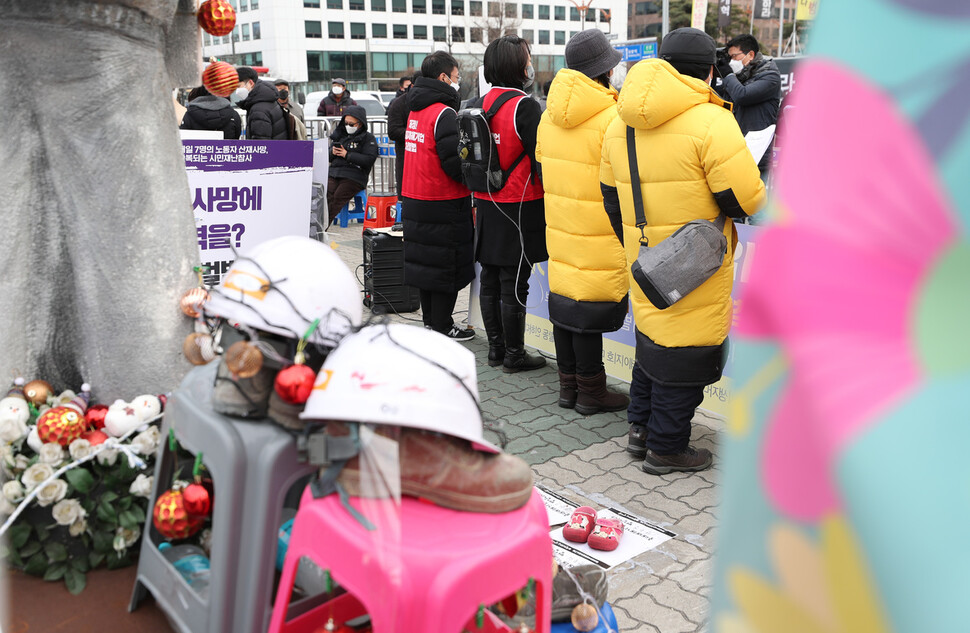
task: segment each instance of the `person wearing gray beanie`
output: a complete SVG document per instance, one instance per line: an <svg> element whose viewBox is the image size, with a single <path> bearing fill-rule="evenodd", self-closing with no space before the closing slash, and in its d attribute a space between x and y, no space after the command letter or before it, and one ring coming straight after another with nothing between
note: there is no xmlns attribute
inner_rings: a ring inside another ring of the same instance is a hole
<svg viewBox="0 0 970 633"><path fill-rule="evenodd" d="M537 154L543 170L549 285L549 317L552 323L560 383L559 405L585 415L626 409L630 399L607 389L602 334L622 327L628 308L628 277L622 245L605 212L598 178L603 138L608 127L617 118L616 93L608 78L623 56L611 46L600 30L586 30L572 37L565 48L567 68L560 70L551 85L545 111L539 124Z"/></svg>

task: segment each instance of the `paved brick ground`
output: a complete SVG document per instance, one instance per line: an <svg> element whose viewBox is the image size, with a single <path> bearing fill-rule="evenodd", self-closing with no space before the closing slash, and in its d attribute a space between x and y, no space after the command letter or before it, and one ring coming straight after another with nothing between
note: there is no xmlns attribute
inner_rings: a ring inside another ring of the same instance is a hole
<svg viewBox="0 0 970 633"><path fill-rule="evenodd" d="M657 477L641 472L638 462L625 452L627 425L624 412L584 416L558 406L558 379L554 362L540 370L509 375L487 365L487 348L482 331L468 346L476 353L479 369L479 388L484 415L504 430L508 438L507 451L522 457L532 465L537 481L578 503L601 507L618 507L671 530L678 536L610 571L609 576L610 601L617 615L620 631L683 633L706 630L715 532L715 509L719 476L718 462L707 472ZM359 224L331 230L338 254L354 271L363 257ZM695 418L692 442L695 446L710 449L717 455L717 431L723 425L718 418L699 412ZM467 308L467 290L460 295L456 312ZM611 380L612 388L628 393L627 385ZM419 313L391 317L396 321L418 318Z"/></svg>

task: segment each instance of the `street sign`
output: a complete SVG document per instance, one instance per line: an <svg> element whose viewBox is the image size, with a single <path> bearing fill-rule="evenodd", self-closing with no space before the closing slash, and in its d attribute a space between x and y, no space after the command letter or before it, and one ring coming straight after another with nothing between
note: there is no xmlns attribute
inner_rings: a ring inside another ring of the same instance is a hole
<svg viewBox="0 0 970 633"><path fill-rule="evenodd" d="M653 58L657 57L657 42L647 42L643 43L618 45L614 46L615 49L621 52L623 56L621 61L639 61L643 59Z"/></svg>
<svg viewBox="0 0 970 633"><path fill-rule="evenodd" d="M613 40L617 40L620 34L616 33L608 33L607 35L607 39L611 41Z"/></svg>

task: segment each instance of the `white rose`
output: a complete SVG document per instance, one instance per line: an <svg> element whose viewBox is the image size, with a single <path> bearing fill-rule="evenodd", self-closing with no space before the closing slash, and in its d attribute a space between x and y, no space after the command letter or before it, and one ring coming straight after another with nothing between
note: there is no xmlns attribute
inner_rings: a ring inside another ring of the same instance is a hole
<svg viewBox="0 0 970 633"><path fill-rule="evenodd" d="M25 494L25 490L23 486L20 482L15 480L4 483L2 489L3 497L12 503L17 503L21 501Z"/></svg>
<svg viewBox="0 0 970 633"><path fill-rule="evenodd" d="M11 515L16 509L5 497L0 496L0 515L7 516Z"/></svg>
<svg viewBox="0 0 970 633"><path fill-rule="evenodd" d="M124 537L119 534L114 537L113 542L113 548L120 556L126 549L125 541Z"/></svg>
<svg viewBox="0 0 970 633"><path fill-rule="evenodd" d="M82 459L89 456L94 450L89 441L84 439L75 439L69 446L69 452L72 459L77 460Z"/></svg>
<svg viewBox="0 0 970 633"><path fill-rule="evenodd" d="M30 427L27 437L27 444L35 453L39 453L43 443L39 436L38 430L36 424Z"/></svg>
<svg viewBox="0 0 970 633"><path fill-rule="evenodd" d="M140 528L137 527L130 529L122 527L117 527L115 540L116 542L120 538L124 544L124 548L130 547L136 543L141 534ZM115 544L115 549L118 549Z"/></svg>
<svg viewBox="0 0 970 633"><path fill-rule="evenodd" d="M130 485L129 492L135 496L148 498L151 496L153 484L153 476L146 476L140 473Z"/></svg>
<svg viewBox="0 0 970 633"><path fill-rule="evenodd" d="M96 458L100 465L113 466L117 461L119 452L117 449L109 448L103 450L97 454Z"/></svg>
<svg viewBox="0 0 970 633"><path fill-rule="evenodd" d="M160 432L156 426L150 426L147 430L135 436L131 443L133 449L137 452L143 455L153 455L158 447L160 436Z"/></svg>
<svg viewBox="0 0 970 633"><path fill-rule="evenodd" d="M63 499L55 504L52 510L53 517L57 524L64 526L70 526L78 520L82 520L87 514L77 499Z"/></svg>
<svg viewBox="0 0 970 633"><path fill-rule="evenodd" d="M67 483L63 480L59 479L55 480L41 487L38 491L36 498L38 505L42 507L46 507L63 499L66 495L68 487Z"/></svg>
<svg viewBox="0 0 970 633"><path fill-rule="evenodd" d="M64 461L65 457L64 449L57 443L46 443L41 446L39 453L39 461L46 464L57 465Z"/></svg>
<svg viewBox="0 0 970 633"><path fill-rule="evenodd" d="M84 533L87 529L87 523L85 519L81 518L71 524L69 528L69 532L72 537L77 537Z"/></svg>
<svg viewBox="0 0 970 633"><path fill-rule="evenodd" d="M0 440L10 443L15 442L26 436L28 432L28 427L21 419L12 417L5 417L0 420Z"/></svg>
<svg viewBox="0 0 970 633"><path fill-rule="evenodd" d="M40 484L53 475L54 471L53 467L49 464L43 463L36 463L25 470L20 478L24 486L27 491L31 491Z"/></svg>

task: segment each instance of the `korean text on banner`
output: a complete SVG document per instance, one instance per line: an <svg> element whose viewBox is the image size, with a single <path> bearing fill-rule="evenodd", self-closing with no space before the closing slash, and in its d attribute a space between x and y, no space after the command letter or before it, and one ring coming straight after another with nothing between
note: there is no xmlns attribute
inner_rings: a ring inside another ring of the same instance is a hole
<svg viewBox="0 0 970 633"><path fill-rule="evenodd" d="M773 5L773 0L759 0L759 12L757 17L761 19L769 19L772 17Z"/></svg>
<svg viewBox="0 0 970 633"><path fill-rule="evenodd" d="M705 22L708 6L708 0L693 0L691 23L691 27L696 28L703 31L705 27Z"/></svg>
<svg viewBox="0 0 970 633"><path fill-rule="evenodd" d="M309 232L310 200L312 187L313 143L309 141L183 141L183 152L191 196L205 285L217 285L238 254L243 255L259 243L278 237L289 235L307 236Z"/></svg>
<svg viewBox="0 0 970 633"><path fill-rule="evenodd" d="M796 15L796 20L810 20L815 19L818 9L819 0L798 0Z"/></svg>

